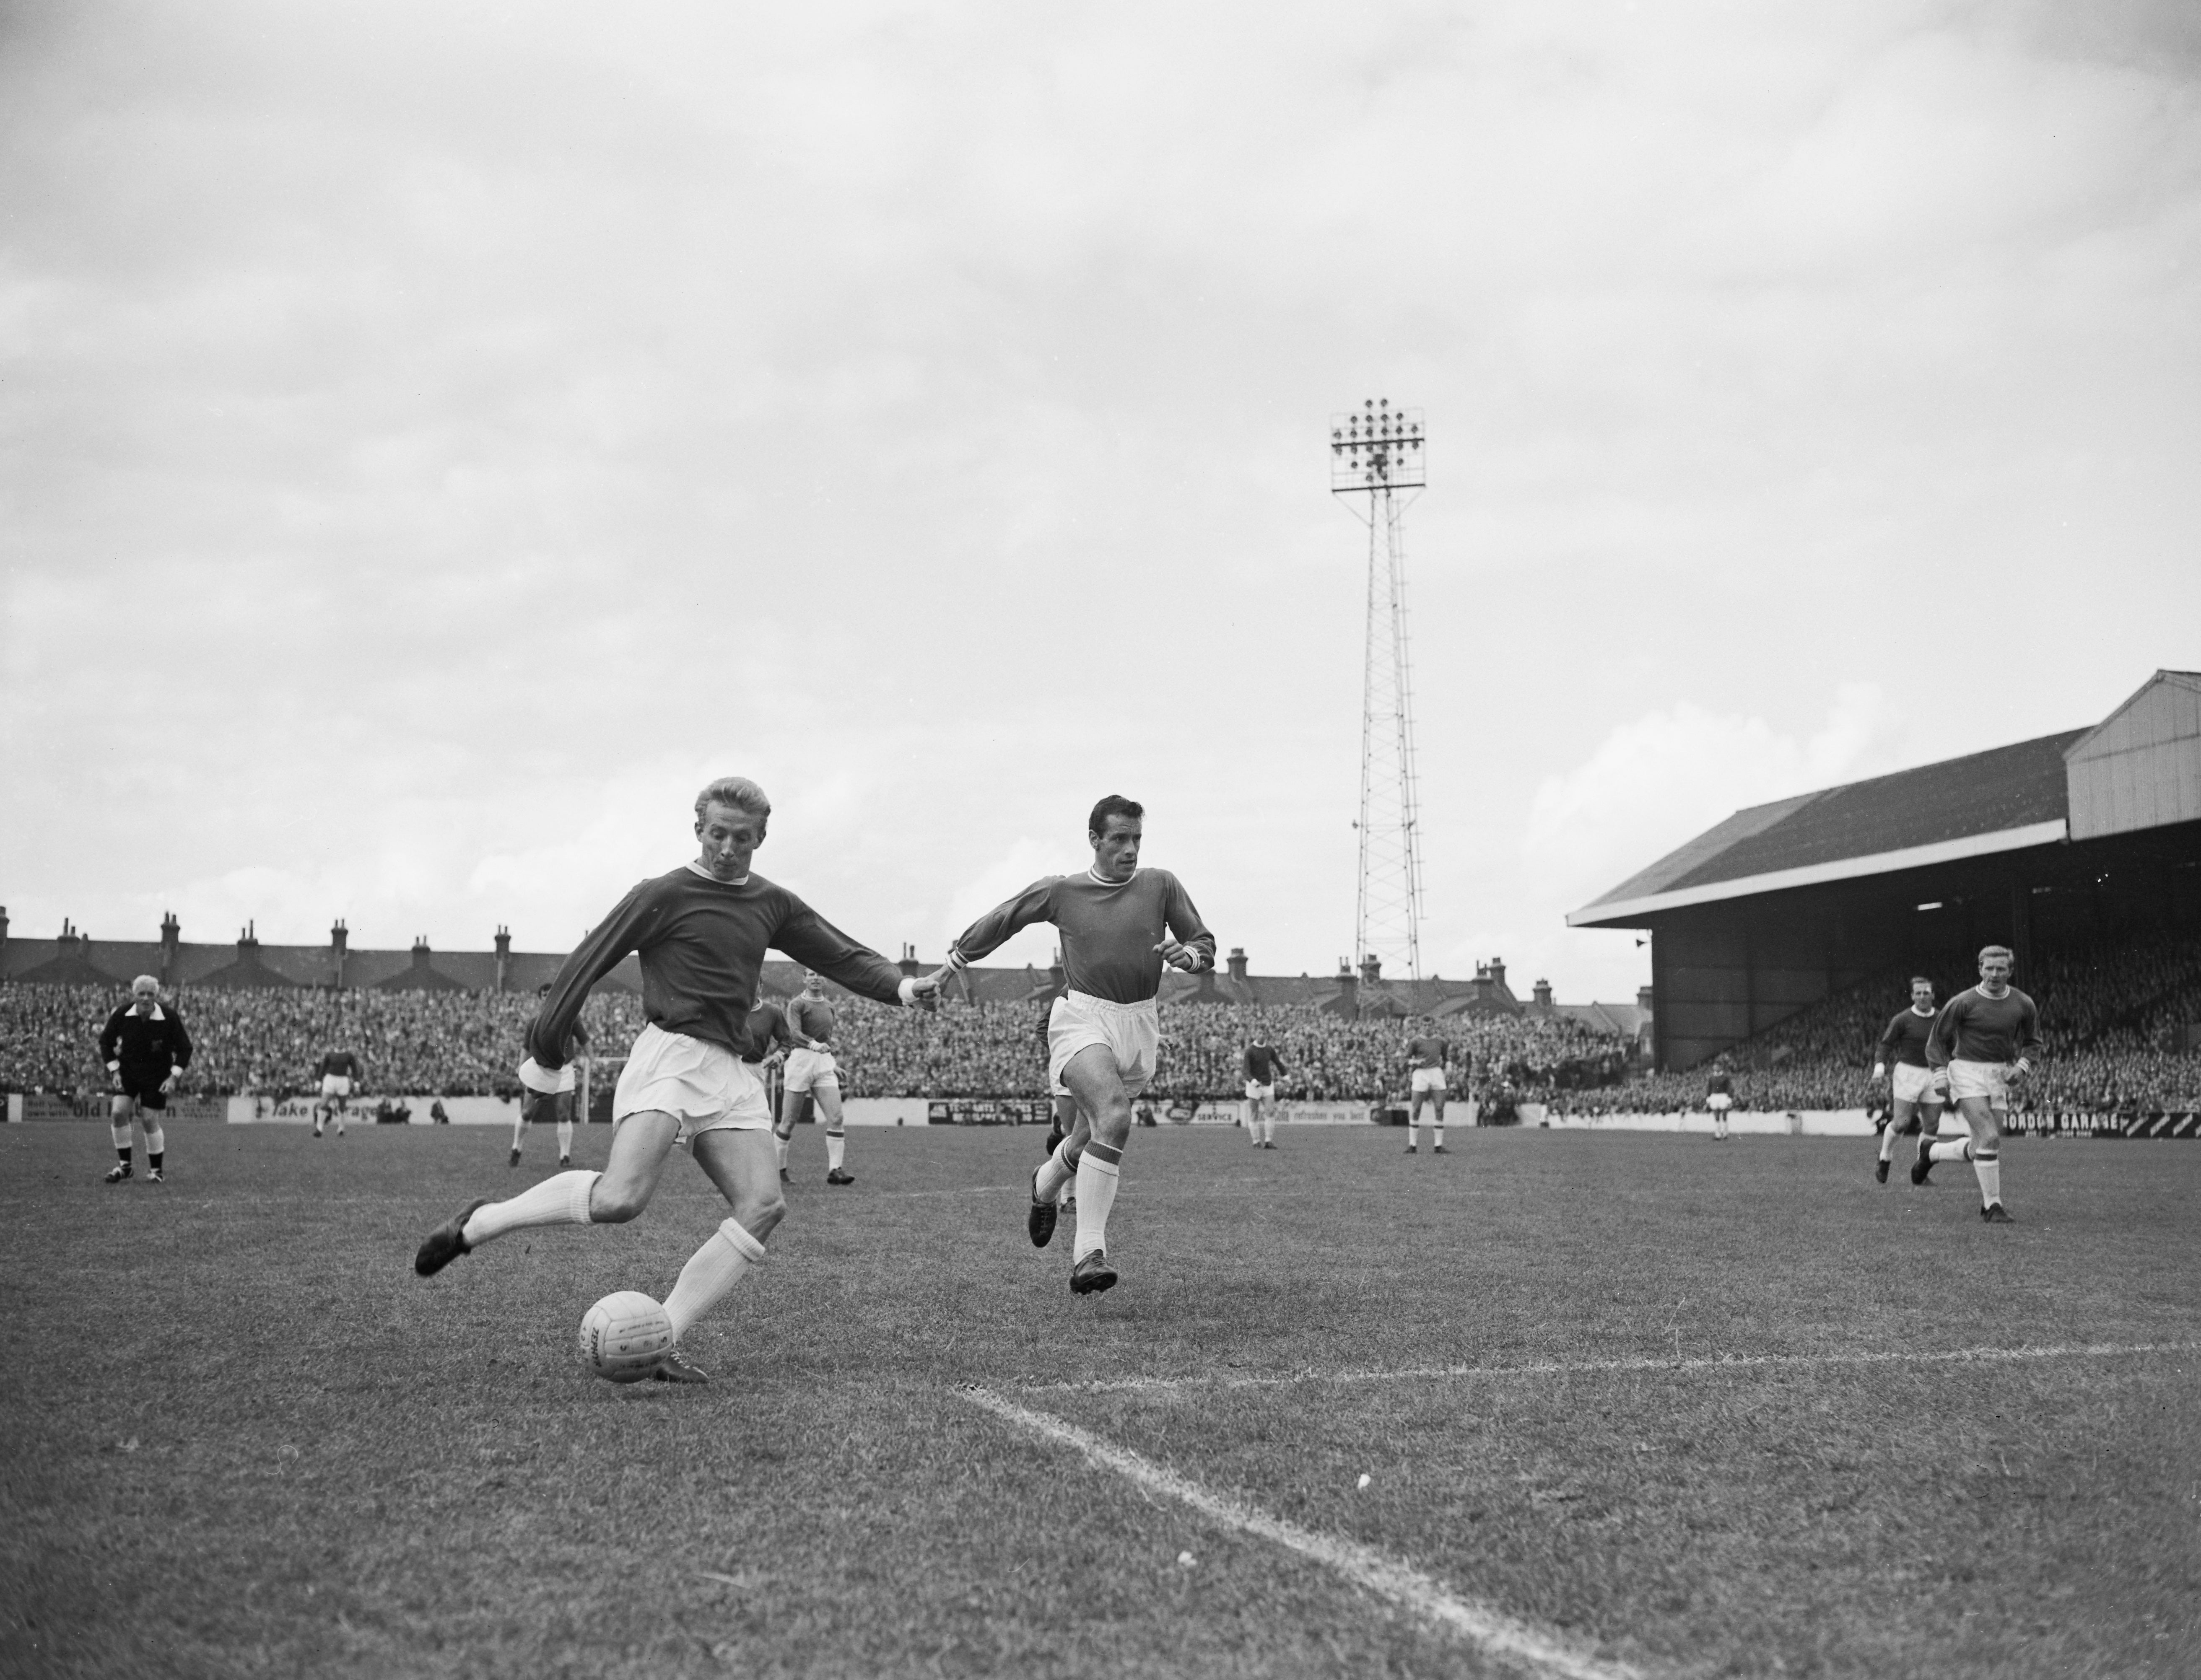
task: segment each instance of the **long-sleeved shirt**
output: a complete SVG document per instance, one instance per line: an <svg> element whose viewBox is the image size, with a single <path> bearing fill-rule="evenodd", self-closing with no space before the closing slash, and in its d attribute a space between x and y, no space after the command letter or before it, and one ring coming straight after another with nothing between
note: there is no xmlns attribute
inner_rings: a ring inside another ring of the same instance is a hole
<svg viewBox="0 0 2201 1680"><path fill-rule="evenodd" d="M742 1057L749 1048L748 1022L766 949L776 949L861 996L898 1003L903 975L895 964L833 927L791 892L753 873L739 883L720 881L686 866L637 885L566 960L525 1036L526 1051L547 1071L561 1067L564 1041L592 986L631 952L639 953L645 1015L652 1025L722 1046Z"/></svg>
<svg viewBox="0 0 2201 1680"><path fill-rule="evenodd" d="M1999 998L1991 998L1976 986L1958 994L1945 1005L1934 1023L1927 1051L1929 1064L1939 1068L1952 1060L2010 1063L2040 1047L2037 1007L2027 994L2010 987Z"/></svg>
<svg viewBox="0 0 2201 1680"><path fill-rule="evenodd" d="M1089 870L1076 876L1047 876L982 916L958 937L949 951L949 963L960 969L995 951L1021 928L1046 921L1059 929L1066 982L1071 990L1111 1002L1130 1004L1153 999L1159 992L1165 961L1154 947L1169 934L1195 953L1200 969L1212 969L1217 942L1175 875L1165 869L1140 869L1124 882L1103 882Z"/></svg>
<svg viewBox="0 0 2201 1680"><path fill-rule="evenodd" d="M1247 1046L1243 1056L1248 1080L1265 1086L1274 1085L1277 1074L1284 1069L1284 1062L1277 1046L1256 1041Z"/></svg>
<svg viewBox="0 0 2201 1680"><path fill-rule="evenodd" d="M795 1048L795 1041L789 1030L784 1008L775 1001L761 1000L754 1004L746 1024L748 1045L742 1058L751 1062L760 1062L775 1045L789 1049Z"/></svg>
<svg viewBox="0 0 2201 1680"><path fill-rule="evenodd" d="M359 1077L361 1072L358 1057L348 1051L332 1051L324 1055L317 1067L316 1074L320 1077L337 1076L349 1079Z"/></svg>
<svg viewBox="0 0 2201 1680"><path fill-rule="evenodd" d="M1408 1048L1412 1064L1415 1068L1445 1067L1449 1060L1449 1047L1446 1040L1439 1037L1429 1035L1418 1035L1410 1039Z"/></svg>
<svg viewBox="0 0 2201 1680"><path fill-rule="evenodd" d="M1707 1094L1733 1096L1733 1080L1731 1075L1724 1071L1717 1071L1711 1074L1707 1079Z"/></svg>
<svg viewBox="0 0 2201 1680"><path fill-rule="evenodd" d="M1919 1067L1928 1067L1927 1047L1937 1017L1932 1010L1922 1014L1910 1005L1894 1016L1880 1038L1878 1048L1882 1062Z"/></svg>
<svg viewBox="0 0 2201 1680"><path fill-rule="evenodd" d="M157 1004L150 1013L141 1015L130 1004L113 1012L97 1041L102 1062L133 1082L149 1079L157 1082L189 1066L193 1050L180 1015Z"/></svg>

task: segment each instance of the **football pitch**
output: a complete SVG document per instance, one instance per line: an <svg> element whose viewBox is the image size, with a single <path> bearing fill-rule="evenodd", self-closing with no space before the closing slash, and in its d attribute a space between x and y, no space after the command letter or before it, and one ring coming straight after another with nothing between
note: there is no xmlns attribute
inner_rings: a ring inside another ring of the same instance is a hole
<svg viewBox="0 0 2201 1680"><path fill-rule="evenodd" d="M2193 1676L2201 1663L2201 1256L2193 1238L2201 1146L2016 1140L2004 1156L2013 1227L1982 1227L1969 1169L1875 1187L1861 1141L1458 1130L1447 1157L1405 1157L1395 1130L1288 1128L1274 1153L1219 1127L1136 1132L1110 1232L1122 1285L1085 1300L1067 1292L1070 1229L1036 1252L1023 1228L1037 1132L947 1128L851 1133L852 1189L825 1188L822 1140L806 1128L773 1258L686 1343L712 1384L613 1387L584 1373L572 1340L586 1305L621 1287L662 1294L724 1210L692 1165L672 1162L657 1203L633 1226L519 1232L421 1280L409 1267L420 1236L476 1194L504 1194L555 1169L547 1127L511 1172L501 1128L170 1127L170 1183L104 1187L105 1127L48 1124L0 1131L9 1349L0 1511L0 1671L10 1676L1308 1675ZM608 1130L588 1127L578 1164L601 1166Z"/></svg>

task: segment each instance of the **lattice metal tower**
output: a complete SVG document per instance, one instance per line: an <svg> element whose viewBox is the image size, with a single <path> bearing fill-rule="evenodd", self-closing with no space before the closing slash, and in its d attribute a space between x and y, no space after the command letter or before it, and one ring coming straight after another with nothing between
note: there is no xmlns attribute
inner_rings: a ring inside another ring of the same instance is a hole
<svg viewBox="0 0 2201 1680"><path fill-rule="evenodd" d="M1334 416L1331 434L1333 494L1367 524L1369 536L1355 951L1355 970L1365 974L1371 956L1416 983L1420 980L1418 930L1423 896L1413 729L1403 513L1406 506L1425 486L1425 454L1421 410L1393 409L1387 400L1370 399L1361 411Z"/></svg>

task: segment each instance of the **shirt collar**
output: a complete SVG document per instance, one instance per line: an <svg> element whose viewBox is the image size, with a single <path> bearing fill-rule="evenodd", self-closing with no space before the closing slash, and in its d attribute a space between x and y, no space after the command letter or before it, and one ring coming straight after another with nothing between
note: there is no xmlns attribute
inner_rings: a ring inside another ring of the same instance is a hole
<svg viewBox="0 0 2201 1680"><path fill-rule="evenodd" d="M140 1017L157 1021L165 1020L165 1016L161 1005L156 1003L155 1006L149 1015ZM138 1014L133 1003L128 1012L134 1016Z"/></svg>
<svg viewBox="0 0 2201 1680"><path fill-rule="evenodd" d="M747 874L732 881L723 881L713 875L695 860L690 860L685 866L701 878L718 885L743 886L747 884L750 877Z"/></svg>
<svg viewBox="0 0 2201 1680"><path fill-rule="evenodd" d="M1085 873L1095 883L1107 887L1115 887L1128 885L1136 879L1138 872L1136 868L1131 876L1121 881L1111 881L1100 876L1092 866L1089 865Z"/></svg>

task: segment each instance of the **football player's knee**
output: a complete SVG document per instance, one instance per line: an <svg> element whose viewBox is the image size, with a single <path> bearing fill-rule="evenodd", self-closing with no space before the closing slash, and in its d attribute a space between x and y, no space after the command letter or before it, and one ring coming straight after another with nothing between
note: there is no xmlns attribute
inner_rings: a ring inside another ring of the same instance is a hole
<svg viewBox="0 0 2201 1680"><path fill-rule="evenodd" d="M764 1191L743 1199L743 1204L735 1207L735 1220L760 1241L765 1240L785 1217L788 1205L775 1183Z"/></svg>
<svg viewBox="0 0 2201 1680"><path fill-rule="evenodd" d="M590 1214L592 1223L622 1223L632 1220L645 1209L649 1199L648 1191L639 1185L614 1185L607 1177L599 1176L590 1199Z"/></svg>

